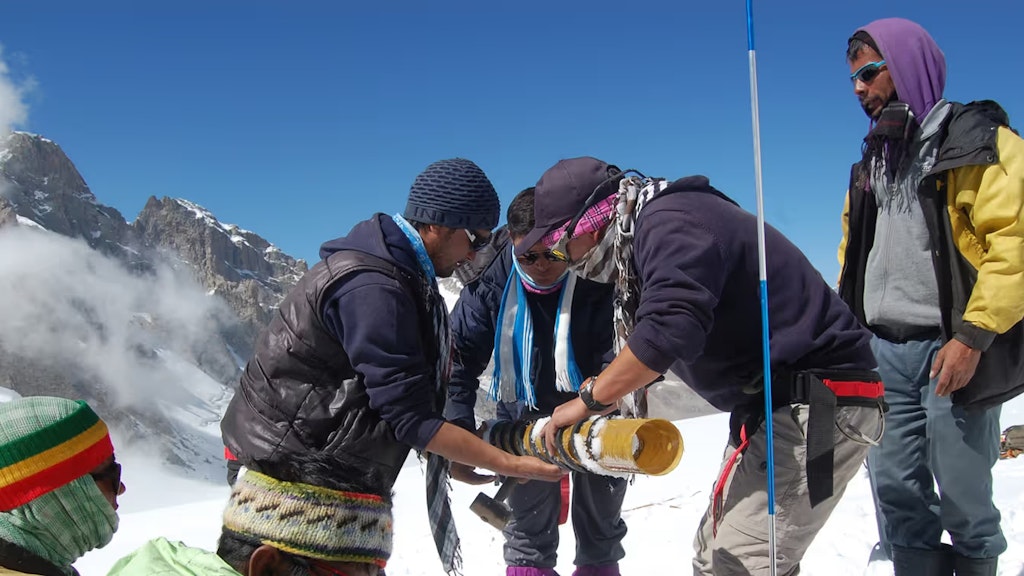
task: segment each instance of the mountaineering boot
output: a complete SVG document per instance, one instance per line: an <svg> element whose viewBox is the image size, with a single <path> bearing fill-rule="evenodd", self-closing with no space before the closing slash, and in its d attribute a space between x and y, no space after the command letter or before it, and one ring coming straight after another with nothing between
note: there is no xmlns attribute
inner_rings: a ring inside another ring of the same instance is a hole
<svg viewBox="0 0 1024 576"><path fill-rule="evenodd" d="M944 543L940 550L921 550L892 546L893 560L895 576L952 576L954 563L952 548Z"/></svg>
<svg viewBox="0 0 1024 576"><path fill-rule="evenodd" d="M506 571L506 576L559 576L557 572L552 568L543 568L523 566L507 566Z"/></svg>
<svg viewBox="0 0 1024 576"><path fill-rule="evenodd" d="M620 576L619 568L617 563L611 563L613 564L601 565L582 565L577 567L573 572L573 576Z"/></svg>
<svg viewBox="0 0 1024 576"><path fill-rule="evenodd" d="M959 576L996 576L998 558L987 558L979 559L969 558L956 554L954 558L954 573Z"/></svg>

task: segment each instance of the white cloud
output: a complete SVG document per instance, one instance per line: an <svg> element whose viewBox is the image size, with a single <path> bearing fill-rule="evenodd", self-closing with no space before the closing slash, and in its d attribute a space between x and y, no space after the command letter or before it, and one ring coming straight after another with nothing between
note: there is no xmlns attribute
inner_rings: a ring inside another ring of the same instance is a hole
<svg viewBox="0 0 1024 576"><path fill-rule="evenodd" d="M24 125L28 118L28 106L25 101L25 97L35 84L34 80L30 79L19 81L12 77L7 61L4 57L3 48L0 45L0 137L5 137L13 129Z"/></svg>
<svg viewBox="0 0 1024 576"><path fill-rule="evenodd" d="M0 228L0 349L50 365L74 366L88 378L99 378L123 405L152 406L154 401L174 399L182 394L181 374L155 355L154 348L173 350L184 357L207 346L216 328L232 316L221 300L210 298L196 282L165 267L152 275L130 274L119 262L89 248L84 242L42 231L21 227Z"/></svg>
<svg viewBox="0 0 1024 576"><path fill-rule="evenodd" d="M4 142L14 128L23 126L27 122L28 116L28 106L25 100L26 95L35 87L35 81L31 77L20 82L11 76L11 72L7 59L5 59L2 45L0 45L0 157L3 156ZM8 183L4 180L0 179L0 199L7 196Z"/></svg>

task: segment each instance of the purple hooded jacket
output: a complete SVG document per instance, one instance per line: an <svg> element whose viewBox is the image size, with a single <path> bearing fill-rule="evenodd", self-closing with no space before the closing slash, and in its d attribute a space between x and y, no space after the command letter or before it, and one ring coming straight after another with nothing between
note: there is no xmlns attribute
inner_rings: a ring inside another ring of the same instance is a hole
<svg viewBox="0 0 1024 576"><path fill-rule="evenodd" d="M943 96L946 74L946 67L944 55L927 31L915 22L900 18L888 18L874 21L859 29L868 33L877 45L893 79L899 100L907 104L920 123Z"/></svg>

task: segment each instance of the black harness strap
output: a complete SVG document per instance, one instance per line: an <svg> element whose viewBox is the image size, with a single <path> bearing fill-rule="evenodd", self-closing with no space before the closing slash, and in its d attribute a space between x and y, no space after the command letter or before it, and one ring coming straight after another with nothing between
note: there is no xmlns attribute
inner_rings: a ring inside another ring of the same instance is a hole
<svg viewBox="0 0 1024 576"><path fill-rule="evenodd" d="M834 471L835 421L838 407L849 406L872 407L884 412L887 407L880 394L880 376L875 371L815 370L811 371L781 372L772 377L779 384L773 393L775 408L792 404L804 404L808 406L806 470L809 496L812 507L833 496ZM745 426L747 437L752 436L759 428L764 418L763 395L759 395L760 400L733 409L730 421L730 430L735 444L740 445L740 430ZM826 385L826 379L831 384L833 380L847 385Z"/></svg>
<svg viewBox="0 0 1024 576"><path fill-rule="evenodd" d="M811 507L815 506L833 495L836 408L840 406L862 406L877 407L884 412L884 401L880 395L861 395L858 387L830 385L832 379L850 384L854 383L873 384L879 389L876 394L880 394L880 376L875 371L799 371L791 374L789 378L791 394L790 403L808 404L806 473Z"/></svg>

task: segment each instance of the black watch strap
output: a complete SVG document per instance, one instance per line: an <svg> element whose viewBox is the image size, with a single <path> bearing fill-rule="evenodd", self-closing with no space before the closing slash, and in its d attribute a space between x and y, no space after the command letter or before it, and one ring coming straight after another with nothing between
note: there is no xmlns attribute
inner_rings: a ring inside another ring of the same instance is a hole
<svg viewBox="0 0 1024 576"><path fill-rule="evenodd" d="M596 412L601 412L610 408L613 404L604 404L595 400L592 393L593 391L593 387L597 380L596 376L590 379L579 391L579 396L589 411Z"/></svg>

